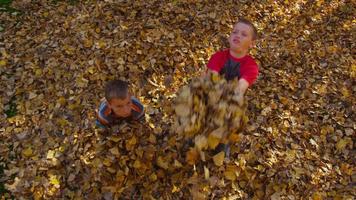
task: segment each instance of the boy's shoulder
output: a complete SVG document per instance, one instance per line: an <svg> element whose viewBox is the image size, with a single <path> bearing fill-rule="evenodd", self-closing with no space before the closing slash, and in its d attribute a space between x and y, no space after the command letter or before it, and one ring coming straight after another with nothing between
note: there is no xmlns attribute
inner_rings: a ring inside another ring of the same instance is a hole
<svg viewBox="0 0 356 200"><path fill-rule="evenodd" d="M96 110L97 118L98 122L103 125L109 125L112 121L112 117L110 116L111 112L111 110L108 105L107 101L104 99L103 98L100 102L99 108Z"/></svg>
<svg viewBox="0 0 356 200"><path fill-rule="evenodd" d="M235 58L232 56L230 54L229 48L221 50L220 50L216 52L212 55L212 58L217 59L221 59L226 60L230 58L239 62L243 61L248 62L256 63L255 59L250 55L248 54L242 58Z"/></svg>
<svg viewBox="0 0 356 200"><path fill-rule="evenodd" d="M229 49L227 48L228 49L223 49L216 52L211 56L213 57L226 58L227 59L229 55Z"/></svg>
<svg viewBox="0 0 356 200"><path fill-rule="evenodd" d="M136 98L133 96L131 97L132 105L132 115L133 119L137 120L138 119L142 118L144 115L144 107L142 103Z"/></svg>
<svg viewBox="0 0 356 200"><path fill-rule="evenodd" d="M257 63L255 59L255 58L248 54L244 57L244 58L246 62L247 62L251 64L256 64L257 66Z"/></svg>

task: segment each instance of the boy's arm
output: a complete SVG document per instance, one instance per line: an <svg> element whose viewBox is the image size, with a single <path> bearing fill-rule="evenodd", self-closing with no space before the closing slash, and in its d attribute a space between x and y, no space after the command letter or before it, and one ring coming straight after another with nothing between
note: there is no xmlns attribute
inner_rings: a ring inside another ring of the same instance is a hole
<svg viewBox="0 0 356 200"><path fill-rule="evenodd" d="M237 88L235 90L235 95L234 99L237 101L240 106L242 106L244 101L244 95L246 91L249 86L248 80L247 82L245 79L241 78L240 80L239 78L239 83Z"/></svg>
<svg viewBox="0 0 356 200"><path fill-rule="evenodd" d="M214 73L218 74L218 72L214 70L207 68L206 70L201 73L202 78L203 77L206 76L210 71L210 73Z"/></svg>
<svg viewBox="0 0 356 200"><path fill-rule="evenodd" d="M140 101L134 97L131 97L133 105L132 108L134 112L133 113L133 119L137 121L142 122L144 121L144 116L145 112L144 107Z"/></svg>
<svg viewBox="0 0 356 200"><path fill-rule="evenodd" d="M236 87L235 93L239 93L243 95L244 95L246 91L249 86L249 82L243 78L241 78L240 80L239 78L239 83L237 89Z"/></svg>
<svg viewBox="0 0 356 200"><path fill-rule="evenodd" d="M110 126L110 120L111 120L108 115L107 117L105 114L108 108L106 105L105 101L102 101L99 107L100 108L96 110L97 119L96 120L96 126L100 128L106 128Z"/></svg>
<svg viewBox="0 0 356 200"><path fill-rule="evenodd" d="M243 98L249 86L252 85L257 78L259 72L257 63L253 60L249 62L249 66L244 68L242 74L241 79L240 77L238 86L235 91L236 95L236 99L241 106L243 103Z"/></svg>

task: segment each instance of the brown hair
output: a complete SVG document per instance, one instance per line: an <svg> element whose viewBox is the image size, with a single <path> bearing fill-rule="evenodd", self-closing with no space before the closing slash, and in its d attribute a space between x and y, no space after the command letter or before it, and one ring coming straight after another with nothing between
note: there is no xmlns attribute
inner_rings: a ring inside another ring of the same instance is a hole
<svg viewBox="0 0 356 200"><path fill-rule="evenodd" d="M247 25L251 27L253 31L253 40L256 40L258 37L258 33L257 29L253 23L247 19L243 18L239 18L237 22L236 21L236 25L238 23L242 23Z"/></svg>
<svg viewBox="0 0 356 200"><path fill-rule="evenodd" d="M124 81L120 80L112 80L106 84L105 91L105 97L107 101L111 101L110 100L115 98L124 99L127 97L128 93L128 83Z"/></svg>

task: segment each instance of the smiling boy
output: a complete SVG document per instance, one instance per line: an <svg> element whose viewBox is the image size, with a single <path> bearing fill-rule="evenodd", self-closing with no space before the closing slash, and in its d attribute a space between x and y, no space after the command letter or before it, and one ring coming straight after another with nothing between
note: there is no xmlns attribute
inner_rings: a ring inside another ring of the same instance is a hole
<svg viewBox="0 0 356 200"><path fill-rule="evenodd" d="M117 124L124 120L139 120L143 118L144 114L144 106L134 97L130 94L127 82L120 80L115 80L108 82L105 88L105 99L101 103L97 112L97 119L96 124L100 127L109 127Z"/></svg>

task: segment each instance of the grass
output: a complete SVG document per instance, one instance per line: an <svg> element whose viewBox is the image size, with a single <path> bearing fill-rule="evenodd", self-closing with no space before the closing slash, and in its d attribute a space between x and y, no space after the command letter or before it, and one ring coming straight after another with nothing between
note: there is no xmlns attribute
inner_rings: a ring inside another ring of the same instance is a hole
<svg viewBox="0 0 356 200"><path fill-rule="evenodd" d="M1 200L3 199L7 200L8 199L14 200L15 199L14 196L12 196L8 190L7 191L3 182L0 182L0 198ZM5 167L2 165L0 165L0 177L3 177Z"/></svg>
<svg viewBox="0 0 356 200"><path fill-rule="evenodd" d="M16 115L17 113L16 102L14 101L16 101L15 97L12 97L9 103L8 104L9 108L8 106L8 109L5 110L5 115L6 113L7 118L10 118Z"/></svg>
<svg viewBox="0 0 356 200"><path fill-rule="evenodd" d="M13 0L0 0L0 12L12 12L10 13L18 12L18 10L11 7L11 4Z"/></svg>

